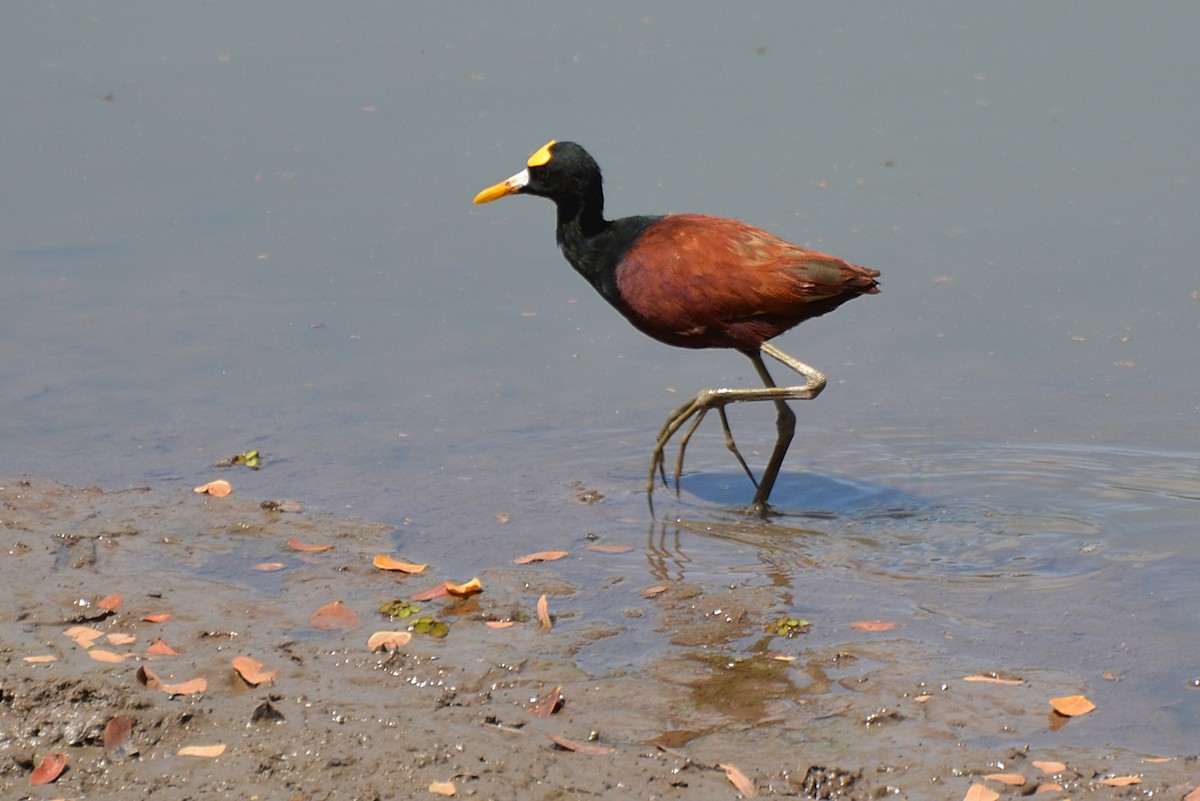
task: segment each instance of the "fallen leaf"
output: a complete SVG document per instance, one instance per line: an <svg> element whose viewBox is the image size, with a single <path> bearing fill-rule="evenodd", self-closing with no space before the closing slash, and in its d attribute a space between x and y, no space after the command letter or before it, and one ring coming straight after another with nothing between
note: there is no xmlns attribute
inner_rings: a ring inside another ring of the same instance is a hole
<svg viewBox="0 0 1200 801"><path fill-rule="evenodd" d="M1156 764L1165 764L1174 761L1174 757L1148 757L1140 760L1145 763Z"/></svg>
<svg viewBox="0 0 1200 801"><path fill-rule="evenodd" d="M889 631L897 627L896 623L890 621L876 620L864 620L854 622L850 624L851 628L859 631L872 632L882 632Z"/></svg>
<svg viewBox="0 0 1200 801"><path fill-rule="evenodd" d="M189 756L209 758L214 758L225 752L227 746L224 744L214 744L216 745L198 746L186 746L180 749L176 754L180 756Z"/></svg>
<svg viewBox="0 0 1200 801"><path fill-rule="evenodd" d="M1040 770L1048 774L1052 774L1064 771L1066 767L1065 763L1054 761L1036 760L1031 763Z"/></svg>
<svg viewBox="0 0 1200 801"><path fill-rule="evenodd" d="M245 682L253 686L275 681L278 670L264 670L264 665L251 657L240 656L232 659L231 663L234 669Z"/></svg>
<svg viewBox="0 0 1200 801"><path fill-rule="evenodd" d="M1016 773L994 773L985 775L981 778L988 780L997 781L1003 784L1011 786L1023 786L1026 782L1026 776Z"/></svg>
<svg viewBox="0 0 1200 801"><path fill-rule="evenodd" d="M84 626L75 626L64 631L64 635L70 638L83 648L89 648L94 644L96 640L103 636L103 632L95 628Z"/></svg>
<svg viewBox="0 0 1200 801"><path fill-rule="evenodd" d="M1129 775L1125 776L1107 778L1099 781L1102 785L1118 787L1140 784L1142 780L1140 777Z"/></svg>
<svg viewBox="0 0 1200 801"><path fill-rule="evenodd" d="M409 643L412 638L412 633L405 631L378 631L371 635L367 643L370 650L374 651L383 648L389 650L395 650Z"/></svg>
<svg viewBox="0 0 1200 801"><path fill-rule="evenodd" d="M137 637L127 633L115 632L106 635L106 640L113 645L127 645L136 641Z"/></svg>
<svg viewBox="0 0 1200 801"><path fill-rule="evenodd" d="M1094 710L1097 707L1083 695L1074 695L1055 698L1050 699L1050 703L1054 710L1063 716L1070 717L1078 716L1086 714Z"/></svg>
<svg viewBox="0 0 1200 801"><path fill-rule="evenodd" d="M1014 678L1007 678L994 673L988 674L977 674L964 677L963 680L969 682L980 682L989 683L1006 686L1019 686L1025 683L1024 679Z"/></svg>
<svg viewBox="0 0 1200 801"><path fill-rule="evenodd" d="M522 565L537 562L545 562L558 560L568 556L570 552L558 550L550 550L546 551L541 551L525 555L513 560L514 564Z"/></svg>
<svg viewBox="0 0 1200 801"><path fill-rule="evenodd" d="M718 764L717 767L725 772L727 778L744 798L755 798L757 795L757 790L755 784L741 771L736 766L729 764Z"/></svg>
<svg viewBox="0 0 1200 801"><path fill-rule="evenodd" d="M615 749L609 747L596 745L588 743L582 743L552 734L546 734L547 737L558 746L564 750L591 755L603 755L613 753Z"/></svg>
<svg viewBox="0 0 1200 801"><path fill-rule="evenodd" d="M31 786L45 785L54 781L60 776L67 766L68 758L66 754L61 752L54 752L46 755L30 775L29 782Z"/></svg>
<svg viewBox="0 0 1200 801"><path fill-rule="evenodd" d="M373 560L373 565L379 569L393 571L398 571L410 574L415 574L423 571L429 566L426 564L411 563L398 560L384 554L377 554Z"/></svg>
<svg viewBox="0 0 1200 801"><path fill-rule="evenodd" d="M143 621L154 623L164 622L172 617L172 613L157 613L153 614L147 615L142 618Z"/></svg>
<svg viewBox="0 0 1200 801"><path fill-rule="evenodd" d="M1000 795L983 784L977 783L971 786L964 797L964 801L997 801Z"/></svg>
<svg viewBox="0 0 1200 801"><path fill-rule="evenodd" d="M547 632L552 629L552 622L549 611L547 595L543 593L539 598L537 605L537 615L539 623L539 629Z"/></svg>
<svg viewBox="0 0 1200 801"><path fill-rule="evenodd" d="M496 621L490 620L485 622L486 626L493 629L505 629L515 625L515 621L510 620L502 621Z"/></svg>
<svg viewBox="0 0 1200 801"><path fill-rule="evenodd" d="M126 715L117 715L110 719L105 727L103 734L104 748L110 757L123 758L127 753L126 744L132 732L133 719Z"/></svg>
<svg viewBox="0 0 1200 801"><path fill-rule="evenodd" d="M23 661L29 664L45 664L57 661L57 657L53 655L38 655L36 656L31 656L23 657Z"/></svg>
<svg viewBox="0 0 1200 801"><path fill-rule="evenodd" d="M617 554L627 553L635 549L631 546L615 543L601 543L587 546L587 550L604 553Z"/></svg>
<svg viewBox="0 0 1200 801"><path fill-rule="evenodd" d="M1181 801L1200 801L1200 786L1197 787L1185 796Z"/></svg>
<svg viewBox="0 0 1200 801"><path fill-rule="evenodd" d="M108 611L115 611L123 603L123 597L118 594L110 594L97 602L97 606Z"/></svg>
<svg viewBox="0 0 1200 801"><path fill-rule="evenodd" d="M434 781L429 784L428 791L435 794L447 796L455 796L457 792L455 785L451 782Z"/></svg>
<svg viewBox="0 0 1200 801"><path fill-rule="evenodd" d="M1057 783L1051 782L1039 784L1033 795L1049 792L1060 792L1064 790L1063 786Z"/></svg>
<svg viewBox="0 0 1200 801"><path fill-rule="evenodd" d="M357 626L360 621L359 615L345 605L339 600L324 605L317 609L310 617L309 622L314 628L326 630L348 629Z"/></svg>
<svg viewBox="0 0 1200 801"><path fill-rule="evenodd" d="M482 591L482 585L480 580L476 577L467 582L459 584L448 582L446 584L446 589L449 594L460 596L465 596L480 592Z"/></svg>
<svg viewBox="0 0 1200 801"><path fill-rule="evenodd" d="M227 480L219 479L200 486L194 489L195 493L208 494L214 497L221 498L229 495L232 490L231 485Z"/></svg>
<svg viewBox="0 0 1200 801"><path fill-rule="evenodd" d="M324 545L303 543L294 538L287 539L287 545L294 550L304 552L321 552L331 550L334 546L331 544Z"/></svg>
<svg viewBox="0 0 1200 801"><path fill-rule="evenodd" d="M157 639L147 649L148 654L159 656L177 656L179 653L172 648L161 639Z"/></svg>
<svg viewBox="0 0 1200 801"><path fill-rule="evenodd" d="M426 601L431 600L448 595L449 593L448 587L451 582L443 581L443 582L429 589L414 594L410 596L410 600L417 601Z"/></svg>
<svg viewBox="0 0 1200 801"><path fill-rule="evenodd" d="M285 568L285 564L280 562L262 562L264 563L259 563L253 566L253 570L261 572L271 572L281 570Z"/></svg>
<svg viewBox="0 0 1200 801"><path fill-rule="evenodd" d="M207 680L201 677L174 684L160 683L159 689L169 695L187 695L204 693L207 689Z"/></svg>
<svg viewBox="0 0 1200 801"><path fill-rule="evenodd" d="M502 524L505 524L509 522L509 516L504 513L497 513L496 516L497 520Z"/></svg>
<svg viewBox="0 0 1200 801"><path fill-rule="evenodd" d="M87 651L87 654L93 659L100 662L109 663L119 663L124 661L126 656L114 652L96 648Z"/></svg>
<svg viewBox="0 0 1200 801"><path fill-rule="evenodd" d="M643 589L641 593L643 597L650 598L655 597L664 593L668 590L665 585L654 585Z"/></svg>
<svg viewBox="0 0 1200 801"><path fill-rule="evenodd" d="M547 718L551 716L559 706L562 695L562 686L560 685L538 697L525 706L526 710L535 716L541 718Z"/></svg>

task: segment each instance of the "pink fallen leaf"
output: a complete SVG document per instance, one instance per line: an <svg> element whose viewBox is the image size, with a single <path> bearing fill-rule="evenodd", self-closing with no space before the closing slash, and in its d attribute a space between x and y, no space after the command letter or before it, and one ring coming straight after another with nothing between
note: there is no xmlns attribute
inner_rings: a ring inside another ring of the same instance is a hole
<svg viewBox="0 0 1200 801"><path fill-rule="evenodd" d="M202 494L207 494L213 497L220 498L228 496L232 490L231 484L227 480L219 479L197 487L193 490L197 493Z"/></svg>
<svg viewBox="0 0 1200 801"><path fill-rule="evenodd" d="M514 564L522 565L537 562L545 562L558 560L567 556L569 552L560 550L546 550L525 555L513 560Z"/></svg>
<svg viewBox="0 0 1200 801"><path fill-rule="evenodd" d="M29 782L31 786L44 785L53 782L60 776L67 766L68 758L66 754L61 752L54 752L46 755L30 775Z"/></svg>
<svg viewBox="0 0 1200 801"><path fill-rule="evenodd" d="M87 651L88 656L95 660L100 662L114 664L123 662L127 656L110 651L96 648Z"/></svg>
<svg viewBox="0 0 1200 801"><path fill-rule="evenodd" d="M122 758L127 752L126 745L132 733L132 718L126 715L117 715L110 719L106 725L103 734L104 750L111 756Z"/></svg>
<svg viewBox="0 0 1200 801"><path fill-rule="evenodd" d="M374 651L383 648L390 651L395 650L408 644L412 638L412 633L405 631L378 631L371 635L367 643L370 650Z"/></svg>
<svg viewBox="0 0 1200 801"><path fill-rule="evenodd" d="M277 670L265 670L263 664L248 656L240 656L232 659L232 666L241 678L248 684L255 686L266 683L273 682L278 672Z"/></svg>
<svg viewBox="0 0 1200 801"><path fill-rule="evenodd" d="M985 784L977 783L971 786L964 797L964 801L997 801L999 794L989 788Z"/></svg>
<svg viewBox="0 0 1200 801"><path fill-rule="evenodd" d="M351 609L346 606L339 600L319 607L310 617L309 622L315 628L325 630L349 629L358 625L360 621L359 615Z"/></svg>
<svg viewBox="0 0 1200 801"><path fill-rule="evenodd" d="M735 766L730 764L718 764L717 767L725 772L727 778L744 798L755 798L757 795L757 790L754 782Z"/></svg>

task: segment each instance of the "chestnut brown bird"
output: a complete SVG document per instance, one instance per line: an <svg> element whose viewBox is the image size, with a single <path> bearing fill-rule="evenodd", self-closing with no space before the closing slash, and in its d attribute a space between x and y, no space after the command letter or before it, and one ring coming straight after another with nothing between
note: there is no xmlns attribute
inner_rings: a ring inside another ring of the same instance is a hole
<svg viewBox="0 0 1200 801"><path fill-rule="evenodd" d="M606 221L601 172L595 160L577 143L551 141L536 151L521 172L478 193L473 202L480 205L514 193L548 197L557 206L557 242L569 264L640 331L664 343L685 348L731 348L748 356L765 387L704 389L669 415L654 444L647 485L651 503L656 471L666 484L664 449L672 437L691 420L680 441L674 482L678 493L686 444L709 410L718 411L728 447L757 489L747 512L765 516L770 512L768 501L795 430L796 417L786 401L815 398L827 383L823 373L776 348L769 340L860 295L878 293L878 271L795 246L767 232L735 220L694 214L629 217ZM772 401L777 409L777 440L760 480L756 479L734 442L724 406L744 401ZM777 387L761 356L765 353L804 377L804 385Z"/></svg>

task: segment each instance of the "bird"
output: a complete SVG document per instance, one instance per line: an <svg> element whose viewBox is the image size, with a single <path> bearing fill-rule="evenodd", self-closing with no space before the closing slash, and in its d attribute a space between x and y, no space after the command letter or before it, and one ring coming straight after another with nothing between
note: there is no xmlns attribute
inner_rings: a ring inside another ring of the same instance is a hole
<svg viewBox="0 0 1200 801"><path fill-rule="evenodd" d="M530 155L522 171L477 193L473 204L484 204L514 194L547 198L557 206L556 241L568 263L639 331L667 345L690 349L717 348L737 350L750 359L763 387L703 389L669 414L655 441L646 488L652 514L656 473L667 484L665 448L683 427L673 476L678 495L685 452L690 438L710 410L717 410L727 445L756 489L746 513L766 518L775 512L768 502L795 431L796 416L786 401L816 398L827 384L825 374L779 349L769 341L805 321L825 314L861 295L879 293L879 271L792 244L764 230L734 219L696 214L644 215L605 220L602 174L596 160L578 143L552 140ZM768 401L776 405L776 443L758 480L734 442L724 407L731 403ZM766 368L765 354L802 376L804 384L779 387Z"/></svg>

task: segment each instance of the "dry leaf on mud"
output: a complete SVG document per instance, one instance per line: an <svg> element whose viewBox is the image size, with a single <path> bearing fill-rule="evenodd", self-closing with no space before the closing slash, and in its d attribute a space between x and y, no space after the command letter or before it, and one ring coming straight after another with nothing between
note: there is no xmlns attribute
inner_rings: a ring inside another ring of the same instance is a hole
<svg viewBox="0 0 1200 801"><path fill-rule="evenodd" d="M329 544L313 544L303 543L294 538L287 539L287 545L294 550L302 552L323 552L333 549L335 545Z"/></svg>
<svg viewBox="0 0 1200 801"><path fill-rule="evenodd" d="M193 490L197 493L206 494L214 497L221 498L228 496L232 490L231 483L223 479L219 479L197 487Z"/></svg>
<svg viewBox="0 0 1200 801"><path fill-rule="evenodd" d="M1136 776L1128 775L1129 776L1112 777L1100 780L1099 784L1116 787L1136 785L1141 783L1142 779Z"/></svg>
<svg viewBox="0 0 1200 801"><path fill-rule="evenodd" d="M1024 684L1025 680L1014 677L1005 677L996 673L991 673L987 674L977 674L964 677L963 680L969 682L979 682L988 683L1006 686L1019 686Z"/></svg>
<svg viewBox="0 0 1200 801"><path fill-rule="evenodd" d="M451 582L443 581L443 582L427 590L421 591L410 596L410 600L417 601L426 601L431 600L448 595L449 593L448 587Z"/></svg>
<svg viewBox="0 0 1200 801"><path fill-rule="evenodd" d="M347 607L339 600L319 607L310 617L309 622L315 628L325 630L349 629L358 625L360 621L359 615L351 609Z"/></svg>
<svg viewBox="0 0 1200 801"><path fill-rule="evenodd" d="M986 780L998 781L1003 784L1011 786L1023 786L1027 780L1024 775L1016 773L993 773L982 776Z"/></svg>
<svg viewBox="0 0 1200 801"><path fill-rule="evenodd" d="M717 767L725 772L727 778L744 798L755 798L757 795L757 790L755 784L741 771L736 766L729 764L718 764Z"/></svg>
<svg viewBox="0 0 1200 801"><path fill-rule="evenodd" d="M552 734L545 734L548 738L559 747L565 750L590 755L604 755L614 753L614 748L587 743L582 743Z"/></svg>
<svg viewBox="0 0 1200 801"><path fill-rule="evenodd" d="M142 620L146 622L157 623L166 621L172 617L172 613L155 613L143 617Z"/></svg>
<svg viewBox="0 0 1200 801"><path fill-rule="evenodd" d="M201 693L207 691L207 681L203 678L198 678L175 684L169 684L162 681L155 673L142 665L137 672L137 680L149 689L163 692L169 695L179 695Z"/></svg>
<svg viewBox="0 0 1200 801"><path fill-rule="evenodd" d="M664 585L656 585L644 588L641 592L642 596L646 598L653 598L666 592L668 588Z"/></svg>
<svg viewBox="0 0 1200 801"><path fill-rule="evenodd" d="M395 650L409 643L412 638L412 633L405 631L378 631L371 635L367 642L369 649L373 651L384 648L390 651Z"/></svg>
<svg viewBox="0 0 1200 801"><path fill-rule="evenodd" d="M535 716L541 718L548 718L558 709L562 695L562 686L560 685L535 699L525 706L526 710Z"/></svg>
<svg viewBox="0 0 1200 801"><path fill-rule="evenodd" d="M111 756L122 758L128 753L126 746L132 732L133 719L126 715L117 715L110 719L106 725L103 734L104 750Z"/></svg>
<svg viewBox="0 0 1200 801"><path fill-rule="evenodd" d="M635 549L631 546L615 543L601 543L587 546L587 549L592 551L613 554L621 554L630 552Z"/></svg>
<svg viewBox="0 0 1200 801"><path fill-rule="evenodd" d="M53 655L37 655L35 656L31 656L23 657L23 661L28 664L45 664L57 661L58 657Z"/></svg>
<svg viewBox="0 0 1200 801"><path fill-rule="evenodd" d="M147 649L148 654L159 656L177 656L178 652L171 647L161 639L157 639Z"/></svg>
<svg viewBox="0 0 1200 801"><path fill-rule="evenodd" d="M435 794L446 796L455 796L457 793L456 786L451 782L434 781L429 784L428 791Z"/></svg>
<svg viewBox="0 0 1200 801"><path fill-rule="evenodd" d="M66 754L61 752L55 752L46 755L30 775L29 782L31 786L45 785L54 781L60 776L67 766L68 758Z"/></svg>
<svg viewBox="0 0 1200 801"><path fill-rule="evenodd" d="M92 627L82 626L75 626L64 631L64 635L70 638L83 648L90 648L97 640L103 636L103 632Z"/></svg>
<svg viewBox="0 0 1200 801"><path fill-rule="evenodd" d="M476 577L464 583L460 583L446 582L446 589L448 593L457 596L465 596L480 592L482 591L482 582Z"/></svg>
<svg viewBox="0 0 1200 801"><path fill-rule="evenodd" d="M1065 763L1056 761L1036 760L1031 763L1040 770L1048 774L1052 774L1060 772L1066 769Z"/></svg>
<svg viewBox="0 0 1200 801"><path fill-rule="evenodd" d="M539 629L548 632L553 628L548 606L548 600L546 594L542 594L537 603L537 615L539 623Z"/></svg>
<svg viewBox="0 0 1200 801"><path fill-rule="evenodd" d="M285 564L281 562L264 562L254 565L252 569L259 572L271 572L281 570L285 568Z"/></svg>
<svg viewBox="0 0 1200 801"><path fill-rule="evenodd" d="M1055 698L1051 698L1049 702L1055 711L1061 715L1068 717L1080 716L1089 713L1097 707L1083 695L1074 695Z"/></svg>
<svg viewBox="0 0 1200 801"><path fill-rule="evenodd" d="M186 746L180 749L176 754L180 756L190 756L208 758L214 758L221 755L228 748L224 743L204 746Z"/></svg>
<svg viewBox="0 0 1200 801"><path fill-rule="evenodd" d="M113 645L127 645L136 641L137 637L127 633L115 632L106 635L106 640Z"/></svg>
<svg viewBox="0 0 1200 801"><path fill-rule="evenodd" d="M115 611L123 603L123 596L114 593L103 598L97 602L97 607L110 611Z"/></svg>
<svg viewBox="0 0 1200 801"><path fill-rule="evenodd" d="M253 686L275 681L278 670L264 670L264 665L251 657L240 656L232 659L231 664L240 677L247 683Z"/></svg>
<svg viewBox="0 0 1200 801"><path fill-rule="evenodd" d="M567 556L570 552L558 550L546 550L525 555L513 560L514 564L522 565L537 562L545 562L558 560Z"/></svg>
<svg viewBox="0 0 1200 801"><path fill-rule="evenodd" d="M1200 801L1200 786L1198 786L1184 797L1181 801Z"/></svg>
<svg viewBox="0 0 1200 801"><path fill-rule="evenodd" d="M997 801L999 794L989 788L985 785L976 783L972 785L964 797L964 801Z"/></svg>
<svg viewBox="0 0 1200 801"><path fill-rule="evenodd" d="M429 566L425 564L412 563L398 560L384 554L377 554L373 560L373 565L379 569L393 571L398 571L410 574L415 574L423 571Z"/></svg>
<svg viewBox="0 0 1200 801"><path fill-rule="evenodd" d="M93 659L100 662L114 664L122 662L126 659L126 655L122 655L108 650L94 648L87 651L87 654Z"/></svg>
<svg viewBox="0 0 1200 801"><path fill-rule="evenodd" d="M502 524L508 524L510 517L505 513L497 513L496 516L497 520Z"/></svg>
<svg viewBox="0 0 1200 801"><path fill-rule="evenodd" d="M876 620L865 620L851 623L850 627L855 630L867 632L882 632L889 631L897 627L896 623L890 621Z"/></svg>
<svg viewBox="0 0 1200 801"><path fill-rule="evenodd" d="M489 620L484 622L486 626L493 629L504 629L509 628L515 625L515 621L510 620L500 621Z"/></svg>

